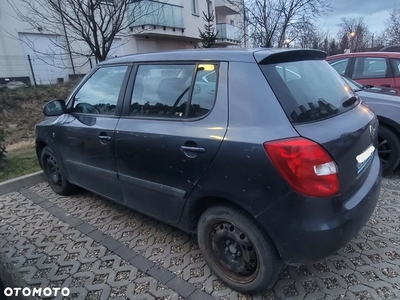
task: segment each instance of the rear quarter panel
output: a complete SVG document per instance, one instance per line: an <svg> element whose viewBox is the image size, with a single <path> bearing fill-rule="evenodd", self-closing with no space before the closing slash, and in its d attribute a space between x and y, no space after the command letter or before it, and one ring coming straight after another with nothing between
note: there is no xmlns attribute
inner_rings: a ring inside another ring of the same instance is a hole
<svg viewBox="0 0 400 300"><path fill-rule="evenodd" d="M263 142L292 137L299 136L289 121L257 64L253 63L229 62L229 119L228 130L220 149L210 166L190 195L185 208L183 220L187 218L196 219L201 212L195 210L196 203L205 197L218 197L234 203L253 215L257 215L290 192L291 190L275 169L267 156L263 146Z"/></svg>

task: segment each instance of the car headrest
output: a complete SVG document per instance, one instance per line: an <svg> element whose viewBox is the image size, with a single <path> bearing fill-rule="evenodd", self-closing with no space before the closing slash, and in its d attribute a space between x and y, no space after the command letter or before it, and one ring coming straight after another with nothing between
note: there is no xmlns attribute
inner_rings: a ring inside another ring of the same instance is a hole
<svg viewBox="0 0 400 300"><path fill-rule="evenodd" d="M166 78L161 80L158 86L157 93L160 100L160 102L165 103L163 104L173 105L174 103L180 95L184 92L187 87L186 88L185 80L182 78Z"/></svg>

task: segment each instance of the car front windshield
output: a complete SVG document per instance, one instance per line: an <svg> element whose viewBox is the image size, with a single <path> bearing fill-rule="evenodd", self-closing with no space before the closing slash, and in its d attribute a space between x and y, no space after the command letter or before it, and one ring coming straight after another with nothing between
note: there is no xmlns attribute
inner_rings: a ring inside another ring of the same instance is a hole
<svg viewBox="0 0 400 300"><path fill-rule="evenodd" d="M353 91L358 91L362 90L364 86L363 85L356 82L355 81L348 78L344 76L343 77L343 78L348 85L350 86Z"/></svg>

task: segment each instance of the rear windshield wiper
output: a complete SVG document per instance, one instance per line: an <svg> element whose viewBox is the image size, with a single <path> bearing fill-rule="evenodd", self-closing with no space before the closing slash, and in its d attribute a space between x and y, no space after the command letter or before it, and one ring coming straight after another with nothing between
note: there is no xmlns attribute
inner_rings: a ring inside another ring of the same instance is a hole
<svg viewBox="0 0 400 300"><path fill-rule="evenodd" d="M342 103L342 106L346 108L351 106L357 101L357 97L356 96L352 96L352 97Z"/></svg>

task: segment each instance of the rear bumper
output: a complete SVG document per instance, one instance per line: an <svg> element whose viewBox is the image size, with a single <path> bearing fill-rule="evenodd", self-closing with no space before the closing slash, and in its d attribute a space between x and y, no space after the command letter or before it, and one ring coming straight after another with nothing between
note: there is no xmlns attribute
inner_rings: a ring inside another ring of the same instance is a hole
<svg viewBox="0 0 400 300"><path fill-rule="evenodd" d="M289 194L277 203L260 214L257 219L267 230L275 244L284 262L291 265L307 264L322 260L347 244L351 239L355 237L368 220L375 208L379 195L382 177L380 160L377 153L375 153L368 176L360 188L349 198L345 201L340 203L334 199L318 199L310 198L294 193Z"/></svg>

